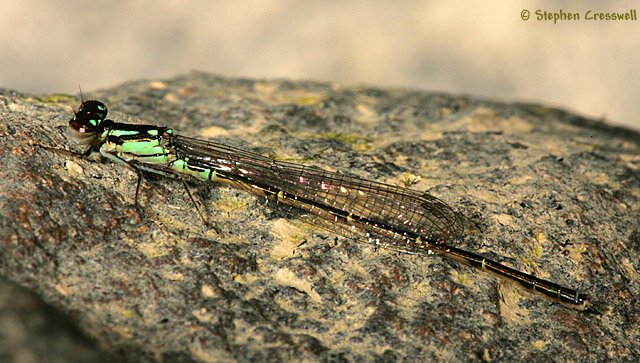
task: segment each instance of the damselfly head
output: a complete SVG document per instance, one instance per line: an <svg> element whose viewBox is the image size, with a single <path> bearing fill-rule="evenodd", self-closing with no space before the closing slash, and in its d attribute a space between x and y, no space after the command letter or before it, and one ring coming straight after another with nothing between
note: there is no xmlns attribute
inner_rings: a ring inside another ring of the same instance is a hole
<svg viewBox="0 0 640 363"><path fill-rule="evenodd" d="M91 144L98 136L98 131L102 122L105 120L108 112L107 108L104 103L94 100L90 100L88 101L83 101L79 109L75 114L75 117L69 121L67 132L70 138L79 144L84 145Z"/></svg>

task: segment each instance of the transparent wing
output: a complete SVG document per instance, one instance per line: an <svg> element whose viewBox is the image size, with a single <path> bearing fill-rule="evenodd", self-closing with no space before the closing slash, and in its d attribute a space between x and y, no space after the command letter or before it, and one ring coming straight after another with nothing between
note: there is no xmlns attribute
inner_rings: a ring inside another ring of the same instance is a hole
<svg viewBox="0 0 640 363"><path fill-rule="evenodd" d="M254 153L226 145L180 136L175 136L172 140L172 145L178 158L189 159L189 164L206 169L212 169L229 180L251 185L249 188L276 193L280 191L295 197L302 203L312 204L316 208L302 208L322 215L322 206L327 206L364 219L381 228L389 228L397 231L417 234L426 240L450 242L461 237L463 233L463 222L461 216L453 210L443 201L431 195L383 183L376 182L350 175L326 171L313 167L286 162L276 161Z"/></svg>

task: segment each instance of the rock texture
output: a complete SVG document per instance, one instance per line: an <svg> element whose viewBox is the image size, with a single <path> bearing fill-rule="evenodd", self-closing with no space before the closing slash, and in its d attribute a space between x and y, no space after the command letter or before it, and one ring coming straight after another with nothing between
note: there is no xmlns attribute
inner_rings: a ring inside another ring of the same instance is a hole
<svg viewBox="0 0 640 363"><path fill-rule="evenodd" d="M227 79L197 72L162 81L139 81L84 96L106 102L113 120L170 126L182 134L243 147L279 159L322 167L430 192L444 200L465 216L466 236L456 244L516 268L588 293L600 314L585 313L554 303L492 276L437 256L426 258L379 250L301 222L297 215L237 189L195 183L191 186L216 229L206 228L180 182L148 176L142 186L138 208L134 202L136 175L125 167L90 158L82 159L43 149L35 144L75 148L65 137L64 128L81 101L75 96L55 95L40 97L0 89L0 276L36 293L47 304L68 318L103 351L135 361L280 361L284 360L363 361L550 361L640 361L640 258L640 134L542 105L500 103L463 96L307 82Z"/></svg>

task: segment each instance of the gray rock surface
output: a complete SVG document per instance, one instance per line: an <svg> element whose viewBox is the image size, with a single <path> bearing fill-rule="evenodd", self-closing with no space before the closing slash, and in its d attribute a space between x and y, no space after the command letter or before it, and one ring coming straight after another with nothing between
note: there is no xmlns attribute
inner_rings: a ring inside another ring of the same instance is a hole
<svg viewBox="0 0 640 363"><path fill-rule="evenodd" d="M119 357L98 350L93 342L88 341L79 329L72 324L68 316L53 309L40 300L38 296L31 292L6 281L0 280L0 362L28 363L35 362L61 363L66 362L117 362Z"/></svg>
<svg viewBox="0 0 640 363"><path fill-rule="evenodd" d="M55 153L34 144L73 148L63 130L81 100L64 94L38 97L9 90L0 91L0 276L36 293L48 305L65 316L102 350L134 361L280 361L284 360L365 361L524 361L638 361L640 357L640 262L640 134L542 105L500 103L463 96L307 82L227 79L198 72L162 81L138 81L83 96L106 102L113 120L170 126L182 134L243 147L272 157L352 173L367 178L426 191L446 201L465 216L466 236L456 244L524 271L588 293L600 314L586 313L557 304L483 272L438 257L426 258L379 250L301 222L292 211L275 207L239 189L194 183L192 187L219 233L205 227L180 182L149 176L142 185L139 208L134 203L136 174L122 166ZM12 348L0 334L0 347Z"/></svg>

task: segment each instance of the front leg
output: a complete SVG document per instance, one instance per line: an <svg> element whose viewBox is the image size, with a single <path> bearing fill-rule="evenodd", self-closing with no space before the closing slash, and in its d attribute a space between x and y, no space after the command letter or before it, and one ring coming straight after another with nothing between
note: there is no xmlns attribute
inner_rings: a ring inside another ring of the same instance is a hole
<svg viewBox="0 0 640 363"><path fill-rule="evenodd" d="M60 154L72 157L87 158L92 152L93 146L89 146L86 151L82 152L78 152L70 151L65 149L47 146L38 143L31 144L42 148L46 150L52 151Z"/></svg>
<svg viewBox="0 0 640 363"><path fill-rule="evenodd" d="M118 164L125 165L132 169L136 173L138 177L136 186L135 199L135 204L137 208L139 205L138 201L139 193L140 186L143 178L143 175L139 168L131 162L131 161L116 154L109 152L102 147L100 150L100 155L113 162Z"/></svg>

